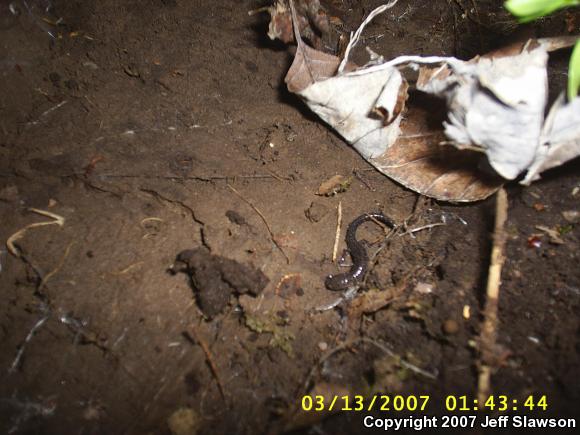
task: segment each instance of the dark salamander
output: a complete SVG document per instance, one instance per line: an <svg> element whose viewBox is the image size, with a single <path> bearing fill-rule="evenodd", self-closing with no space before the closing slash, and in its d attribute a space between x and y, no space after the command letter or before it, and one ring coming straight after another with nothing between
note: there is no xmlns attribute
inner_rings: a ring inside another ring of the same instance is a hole
<svg viewBox="0 0 580 435"><path fill-rule="evenodd" d="M333 275L328 275L325 281L325 285L329 290L342 291L356 287L360 285L368 269L369 258L366 250L362 243L357 240L356 233L359 226L364 223L370 221L378 221L392 228L396 228L394 222L389 218L379 213L367 213L358 217L349 224L346 235L346 244L352 260L352 265L349 272Z"/></svg>

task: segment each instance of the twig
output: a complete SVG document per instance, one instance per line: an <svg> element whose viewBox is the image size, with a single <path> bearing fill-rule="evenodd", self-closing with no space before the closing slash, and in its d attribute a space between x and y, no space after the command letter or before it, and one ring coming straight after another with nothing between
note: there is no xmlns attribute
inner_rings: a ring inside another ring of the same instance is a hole
<svg viewBox="0 0 580 435"><path fill-rule="evenodd" d="M50 113L66 104L69 101L65 100L62 101L56 105L50 108L41 114L37 119L38 120L28 122L27 125L35 125L39 123L41 119Z"/></svg>
<svg viewBox="0 0 580 435"><path fill-rule="evenodd" d="M447 225L443 222L438 222L440 223L435 223L426 225L408 230L403 233L399 234L399 237L412 234L420 231L433 228L434 227Z"/></svg>
<svg viewBox="0 0 580 435"><path fill-rule="evenodd" d="M377 190L376 189L372 187L370 183L366 180L365 179L360 172L360 171L355 168L353 171L352 171L356 178L368 188L371 192L375 192Z"/></svg>
<svg viewBox="0 0 580 435"><path fill-rule="evenodd" d="M15 246L15 242L23 237L26 231L30 229L43 226L56 224L62 227L65 221L64 217L55 214L50 212L33 208L29 208L28 210L41 215L52 218L52 221L47 221L34 223L30 224L23 228L18 231L8 238L6 245L10 253L19 259L21 257L21 253L19 249Z"/></svg>
<svg viewBox="0 0 580 435"><path fill-rule="evenodd" d="M256 14L269 11L272 7L270 6L264 6L253 10L248 11L248 15L251 16L256 15Z"/></svg>
<svg viewBox="0 0 580 435"><path fill-rule="evenodd" d="M411 211L407 217L404 220L401 226L402 231L407 231L410 223L418 219L423 214L423 210L425 206L427 199L426 199L420 195L417 195Z"/></svg>
<svg viewBox="0 0 580 435"><path fill-rule="evenodd" d="M479 403L484 403L490 395L490 385L491 367L489 363L492 359L496 345L498 318L498 306L502 267L505 260L504 252L506 237L505 229L504 229L507 218L508 208L507 195L505 190L502 187L498 192L496 198L496 211L491 262L489 269L486 294L486 301L484 311L484 317L480 337L480 358L478 382L478 397Z"/></svg>
<svg viewBox="0 0 580 435"><path fill-rule="evenodd" d="M215 377L218 388L221 396L225 403L226 397L224 391L224 389L219 376L218 371L209 348L207 344L197 333L195 327L191 328L192 335L195 341L200 345L202 349L205 354L207 362L214 377Z"/></svg>
<svg viewBox="0 0 580 435"><path fill-rule="evenodd" d="M273 171L269 169L267 169L267 170L272 177L279 181L283 182L288 180L285 179L277 174Z"/></svg>
<svg viewBox="0 0 580 435"><path fill-rule="evenodd" d="M269 234L271 240L285 258L289 265L290 261L288 257L280 245L276 240L267 220L260 210L256 207L238 191L234 187L227 183L227 187L233 192L241 199L249 205L260 217L264 223L266 227Z"/></svg>
<svg viewBox="0 0 580 435"><path fill-rule="evenodd" d="M342 221L342 205L341 201L339 201L337 213L337 222L335 235L335 239L333 249L332 258L332 262L335 263L337 259L337 255L338 247L340 241L340 237Z"/></svg>

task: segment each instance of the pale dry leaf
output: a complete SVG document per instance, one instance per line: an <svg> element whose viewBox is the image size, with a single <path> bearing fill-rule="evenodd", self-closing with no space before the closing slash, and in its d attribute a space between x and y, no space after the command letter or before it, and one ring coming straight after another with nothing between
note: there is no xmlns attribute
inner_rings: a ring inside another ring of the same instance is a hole
<svg viewBox="0 0 580 435"><path fill-rule="evenodd" d="M549 52L572 45L577 37L559 37L554 38L532 39L525 42L511 45L466 62L452 60L444 61L443 66L436 68L422 66L417 86L420 90L446 99L449 111L448 118L444 123L445 132L453 145L459 148L478 149L486 154L491 165L497 173L509 180L517 178L522 172L529 170L525 183L538 178L537 173L567 161L580 153L579 111L574 102L560 108L556 103L549 117L544 119L545 106L547 101L548 85L547 65Z"/></svg>
<svg viewBox="0 0 580 435"><path fill-rule="evenodd" d="M342 136L368 161L384 174L416 192L441 200L453 202L469 202L484 199L496 191L504 181L496 173L507 179L514 179L534 162L542 170L573 155L565 143L576 143L578 135L574 133L564 136L558 131L559 146L544 152L547 157L538 161L547 89L547 52L570 44L571 38L533 40L519 46L515 45L466 62L450 57L401 56L383 63L371 62L359 69L348 65L348 54L358 41L365 26L375 16L395 4L395 0L374 10L353 35L343 60L308 47L301 39L294 4L289 0L298 47L294 61L286 77L287 88L301 97L312 110ZM408 82L416 78L418 69L417 89L446 100L448 106L440 116L426 108L414 107L405 115ZM569 125L573 108L557 113Z"/></svg>
<svg viewBox="0 0 580 435"><path fill-rule="evenodd" d="M580 156L580 96L567 104L564 103L564 97L562 93L553 105L544 123L540 142L540 146L522 184L528 184L540 178L539 174L547 170L560 165L579 156Z"/></svg>

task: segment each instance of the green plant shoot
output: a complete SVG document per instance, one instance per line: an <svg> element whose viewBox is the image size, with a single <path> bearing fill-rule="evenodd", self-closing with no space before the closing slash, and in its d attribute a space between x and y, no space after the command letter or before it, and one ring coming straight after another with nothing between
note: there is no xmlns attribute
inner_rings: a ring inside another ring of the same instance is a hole
<svg viewBox="0 0 580 435"><path fill-rule="evenodd" d="M578 40L575 45L570 60L569 68L568 89L568 100L571 101L575 97L576 97L580 88L580 40Z"/></svg>
<svg viewBox="0 0 580 435"><path fill-rule="evenodd" d="M580 0L507 0L504 5L506 9L519 19L519 21L523 23L531 21L554 12L559 9L580 4Z"/></svg>
<svg viewBox="0 0 580 435"><path fill-rule="evenodd" d="M507 0L504 4L505 8L511 13L518 18L521 23L529 22L554 12L559 9L571 6L580 5L580 0ZM569 102L577 96L580 86L580 38L576 43L571 56L569 67L569 74L567 94Z"/></svg>

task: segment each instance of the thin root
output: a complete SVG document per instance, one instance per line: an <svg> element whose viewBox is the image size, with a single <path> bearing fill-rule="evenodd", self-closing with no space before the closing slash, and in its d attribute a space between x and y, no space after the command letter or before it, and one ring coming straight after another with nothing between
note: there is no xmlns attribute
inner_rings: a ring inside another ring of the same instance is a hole
<svg viewBox="0 0 580 435"><path fill-rule="evenodd" d="M447 224L445 223L441 222L439 223L435 223L426 225L408 230L403 233L399 234L400 237L407 235L412 235L413 233L428 229L430 229L439 226L443 226Z"/></svg>
<svg viewBox="0 0 580 435"><path fill-rule="evenodd" d="M207 362L213 375L215 379L221 396L225 403L226 399L223 386L220 379L219 374L208 345L197 333L196 329L193 326L191 329L192 335L194 339L201 347L206 357Z"/></svg>
<svg viewBox="0 0 580 435"><path fill-rule="evenodd" d="M75 242L71 242L66 248L65 251L56 267L42 278L37 290L39 294L46 285L49 279L54 275L61 269L64 264L65 261L69 254L71 249Z"/></svg>
<svg viewBox="0 0 580 435"><path fill-rule="evenodd" d="M22 254L15 244L15 242L21 239L28 230L34 228L43 226L56 224L62 227L65 221L65 218L61 216L47 211L41 210L34 208L29 208L28 210L37 214L52 218L52 221L47 221L34 223L30 224L23 228L19 230L7 239L6 245L9 252L16 257L20 258Z"/></svg>
<svg viewBox="0 0 580 435"><path fill-rule="evenodd" d="M271 240L285 258L288 264L291 262L285 252L280 245L276 240L273 233L267 220L260 210L256 207L238 191L234 187L227 183L227 187L233 192L241 199L249 205L260 217L264 223L266 227L269 234Z"/></svg>

